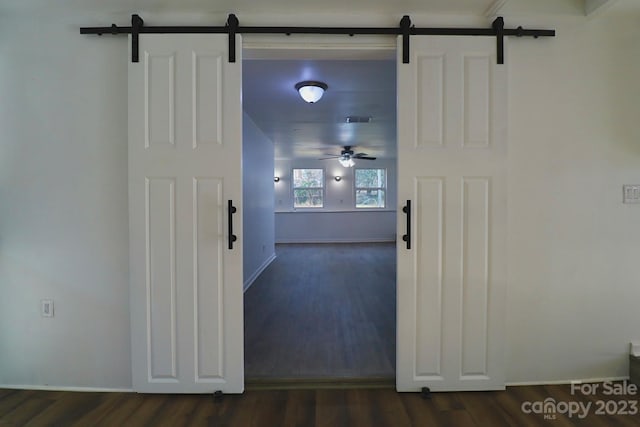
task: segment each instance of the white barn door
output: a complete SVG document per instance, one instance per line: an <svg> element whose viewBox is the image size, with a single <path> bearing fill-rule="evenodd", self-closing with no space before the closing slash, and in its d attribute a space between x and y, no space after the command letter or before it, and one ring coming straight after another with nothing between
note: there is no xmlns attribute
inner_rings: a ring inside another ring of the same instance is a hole
<svg viewBox="0 0 640 427"><path fill-rule="evenodd" d="M141 34L140 39L140 63L129 63L129 177L130 271L133 387L139 392L184 393L206 393L220 390L226 393L243 392L242 226L241 147L241 57L234 63L228 63L228 35L187 35ZM230 221L238 238L230 249ZM229 200L237 211L229 216Z"/></svg>
<svg viewBox="0 0 640 427"><path fill-rule="evenodd" d="M398 391L416 391L426 386L435 391L504 389L504 326L506 278L506 235L507 65L496 65L496 43L494 38L411 36L411 63L405 64L398 58L398 178L399 207L411 200L411 248L400 238L398 242L398 291L397 385ZM398 237L407 233L407 217L401 209L398 214Z"/></svg>

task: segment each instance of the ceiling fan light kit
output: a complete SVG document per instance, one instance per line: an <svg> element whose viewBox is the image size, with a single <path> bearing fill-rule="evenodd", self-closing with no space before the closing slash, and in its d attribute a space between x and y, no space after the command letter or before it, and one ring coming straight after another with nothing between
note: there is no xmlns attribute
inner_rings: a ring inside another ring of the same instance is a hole
<svg viewBox="0 0 640 427"><path fill-rule="evenodd" d="M349 156L345 155L346 156L343 156L338 159L340 164L344 167L353 167L355 164L354 160Z"/></svg>
<svg viewBox="0 0 640 427"><path fill-rule="evenodd" d="M355 159L368 160L376 160L376 157L372 157L367 155L367 153L354 153L351 146L344 146L343 149L339 155L335 155L327 154L329 157L318 159L321 160L337 159L343 167L351 167L355 166Z"/></svg>
<svg viewBox="0 0 640 427"><path fill-rule="evenodd" d="M303 100L308 103L314 103L320 100L325 92L328 88L328 86L326 83L317 81L301 81L296 84L295 88Z"/></svg>

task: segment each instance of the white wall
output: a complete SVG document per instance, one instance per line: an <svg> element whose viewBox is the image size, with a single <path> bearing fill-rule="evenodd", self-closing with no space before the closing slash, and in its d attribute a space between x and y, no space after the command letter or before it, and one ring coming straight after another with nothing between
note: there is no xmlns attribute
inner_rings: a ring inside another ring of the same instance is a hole
<svg viewBox="0 0 640 427"><path fill-rule="evenodd" d="M272 143L255 124L247 114L243 112L243 230L244 234L243 245L243 256L244 288L246 289L268 265L275 257L274 192L273 180L274 160L274 148Z"/></svg>
<svg viewBox="0 0 640 427"><path fill-rule="evenodd" d="M79 36L80 22L69 22L55 16L42 17L0 19L0 384L122 388L131 387L130 360L128 265L127 162L127 75L126 40L106 37L100 40ZM41 298L53 298L55 307L55 318L40 318Z"/></svg>
<svg viewBox="0 0 640 427"><path fill-rule="evenodd" d="M640 271L637 267L640 254L640 205L622 205L622 185L640 183L640 41L639 13L626 15L615 5L596 19L568 19L560 22L546 21L546 25L557 28L557 38L548 40L511 39L506 59L510 69L509 236L508 331L508 380L513 382L558 380L628 375L628 342L640 337Z"/></svg>
<svg viewBox="0 0 640 427"><path fill-rule="evenodd" d="M128 291L126 104L127 43L125 38L79 36L78 26L128 22L128 12L116 17L98 13L85 17L0 15L0 384L74 386L127 388L131 386ZM628 340L640 338L640 271L637 267L640 243L640 206L620 204L623 183L640 183L640 83L640 16L618 12L629 0L621 0L594 20L507 17L507 24L558 28L556 39L510 39L506 60L510 70L510 148L508 330L508 381L542 381L626 375ZM39 300L45 297L55 298L56 318L39 318ZM439 24L436 18L411 17L417 25ZM379 25L380 21L357 15L356 25ZM326 17L306 16L303 22L327 25ZM197 21L168 18L163 23ZM225 22L206 15L207 22Z"/></svg>
<svg viewBox="0 0 640 427"><path fill-rule="evenodd" d="M276 159L274 174L282 179L275 186L276 230L276 242L283 243L332 242L367 242L394 241L396 232L396 201L397 197L396 164L395 159L378 159L374 161L358 161L354 168L344 168L335 160L320 161L312 159ZM384 209L355 209L354 172L356 168L383 168L387 170L387 184L386 205ZM325 177L324 200L324 208L302 209L294 209L293 205L291 176L293 168L319 168L324 170ZM334 176L341 176L343 180L336 182Z"/></svg>

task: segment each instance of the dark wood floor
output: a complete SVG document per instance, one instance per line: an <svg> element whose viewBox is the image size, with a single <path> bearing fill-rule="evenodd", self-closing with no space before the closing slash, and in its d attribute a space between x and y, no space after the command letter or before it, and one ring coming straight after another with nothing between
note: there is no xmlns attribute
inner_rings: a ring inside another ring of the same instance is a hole
<svg viewBox="0 0 640 427"><path fill-rule="evenodd" d="M276 245L277 258L262 274L247 291L244 298L245 322L245 374L247 378L273 377L308 378L337 377L395 377L396 281L395 243L377 243L373 244L296 244Z"/></svg>
<svg viewBox="0 0 640 427"><path fill-rule="evenodd" d="M640 426L640 417L636 415L596 415L597 401L614 401L617 408L622 408L621 401L635 401L638 405L638 396L619 396L614 398L600 394L592 396L571 395L569 386L511 387L503 392L434 393L430 399L422 399L419 394L400 394L391 389L249 391L242 395L225 396L221 401L215 401L211 395L151 395L128 393L84 393L6 390L0 389L0 426L151 426L279 427L352 426L374 427L433 426L492 426ZM583 418L557 413L541 414L523 413L522 403L552 399L556 402L581 402L585 405L591 404L588 414Z"/></svg>

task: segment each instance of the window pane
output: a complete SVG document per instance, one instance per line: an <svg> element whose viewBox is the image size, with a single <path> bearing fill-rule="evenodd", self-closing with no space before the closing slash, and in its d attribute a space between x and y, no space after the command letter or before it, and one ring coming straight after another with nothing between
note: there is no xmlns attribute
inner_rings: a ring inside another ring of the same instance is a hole
<svg viewBox="0 0 640 427"><path fill-rule="evenodd" d="M322 195L323 189L294 189L294 207L322 207L323 205Z"/></svg>
<svg viewBox="0 0 640 427"><path fill-rule="evenodd" d="M385 191L380 189L356 189L356 208L385 208Z"/></svg>
<svg viewBox="0 0 640 427"><path fill-rule="evenodd" d="M299 188L301 187L306 188L310 187L323 188L323 169L293 169L293 188Z"/></svg>
<svg viewBox="0 0 640 427"><path fill-rule="evenodd" d="M383 188L386 187L386 178L385 169L355 169L355 187L360 188L374 188L379 187Z"/></svg>

